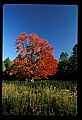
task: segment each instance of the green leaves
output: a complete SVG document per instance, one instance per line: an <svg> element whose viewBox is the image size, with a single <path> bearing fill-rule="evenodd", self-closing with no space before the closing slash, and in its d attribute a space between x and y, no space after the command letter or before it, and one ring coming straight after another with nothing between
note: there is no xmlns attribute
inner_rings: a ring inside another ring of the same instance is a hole
<svg viewBox="0 0 82 120"><path fill-rule="evenodd" d="M9 58L9 57L5 59L4 62L5 66L7 70L10 69L12 63L11 62Z"/></svg>
<svg viewBox="0 0 82 120"><path fill-rule="evenodd" d="M4 62L2 62L2 71L4 72L6 69Z"/></svg>
<svg viewBox="0 0 82 120"><path fill-rule="evenodd" d="M66 78L71 79L78 79L76 78L77 76L77 48L78 44L76 44L75 46L74 44L73 51L70 57L68 59L68 54L66 52L62 52L60 56L60 58L58 64L58 76L60 76L64 79L68 79Z"/></svg>
<svg viewBox="0 0 82 120"><path fill-rule="evenodd" d="M66 53L62 52L60 56L60 60L63 60L68 59L68 54L65 52Z"/></svg>

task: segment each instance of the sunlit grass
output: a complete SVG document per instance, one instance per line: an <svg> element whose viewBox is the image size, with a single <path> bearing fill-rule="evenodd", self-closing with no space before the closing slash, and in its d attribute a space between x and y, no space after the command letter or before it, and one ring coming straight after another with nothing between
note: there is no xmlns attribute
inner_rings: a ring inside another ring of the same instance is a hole
<svg viewBox="0 0 82 120"><path fill-rule="evenodd" d="M25 82L26 83L15 82L3 82L2 85L2 114L9 115L20 115L18 114L25 115L55 115L53 116L58 115L62 116L65 115L70 115L74 116L77 115L77 87L74 83L74 87L73 85L71 85L72 87L69 86L69 89L66 88L65 84L61 85L63 84L60 84L60 87L45 83L45 84L40 83L39 85L34 85L33 87L33 83L29 85ZM62 86L64 85L64 87Z"/></svg>

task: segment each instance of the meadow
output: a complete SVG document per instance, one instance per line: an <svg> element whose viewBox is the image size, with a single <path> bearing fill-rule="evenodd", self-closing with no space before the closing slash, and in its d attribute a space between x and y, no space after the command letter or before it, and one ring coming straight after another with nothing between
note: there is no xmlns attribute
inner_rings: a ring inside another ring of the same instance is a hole
<svg viewBox="0 0 82 120"><path fill-rule="evenodd" d="M56 116L67 116L71 115L72 116L76 116L77 114L77 82L75 81L70 81L52 80L45 80L33 82L21 81L4 81L6 80L2 81L2 114L5 115L37 115L42 115L49 116L47 115Z"/></svg>

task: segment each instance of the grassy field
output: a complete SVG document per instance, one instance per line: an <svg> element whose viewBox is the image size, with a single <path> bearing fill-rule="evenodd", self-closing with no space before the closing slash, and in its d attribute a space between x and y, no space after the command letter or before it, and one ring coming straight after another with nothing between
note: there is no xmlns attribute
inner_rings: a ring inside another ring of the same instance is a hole
<svg viewBox="0 0 82 120"><path fill-rule="evenodd" d="M77 115L77 85L76 81L67 81L55 80L49 81L50 80L45 81L45 80L43 81L31 82L29 83L25 81L22 82L18 81L3 81L2 84L2 114L5 115L42 115L49 116L47 115L56 116L62 116L66 115L66 116L70 115L75 116Z"/></svg>

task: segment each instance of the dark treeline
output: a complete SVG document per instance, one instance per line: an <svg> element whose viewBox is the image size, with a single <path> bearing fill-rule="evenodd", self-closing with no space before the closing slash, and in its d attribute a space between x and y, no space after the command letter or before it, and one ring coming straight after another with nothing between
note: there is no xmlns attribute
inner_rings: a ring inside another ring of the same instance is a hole
<svg viewBox="0 0 82 120"><path fill-rule="evenodd" d="M75 44L72 50L71 55L68 59L68 54L66 52L62 52L60 56L60 58L58 64L58 72L53 76L54 77L50 76L50 79L58 79L62 80L60 79L65 80L77 80L77 45L78 47L77 43L76 46Z"/></svg>
<svg viewBox="0 0 82 120"><path fill-rule="evenodd" d="M49 76L49 79L53 80L51 79L58 80L56 79L63 80L77 80L77 48L78 44L75 44L72 50L71 56L69 58L68 55L66 52L62 52L60 56L60 58L57 64L58 64L58 72L53 76ZM9 58L10 57L6 58L3 62L2 60L2 79L5 80L16 80L16 78L17 80L16 75L14 75L10 76L9 73L9 72L11 68L13 60L12 62ZM45 79L44 77L43 79Z"/></svg>

